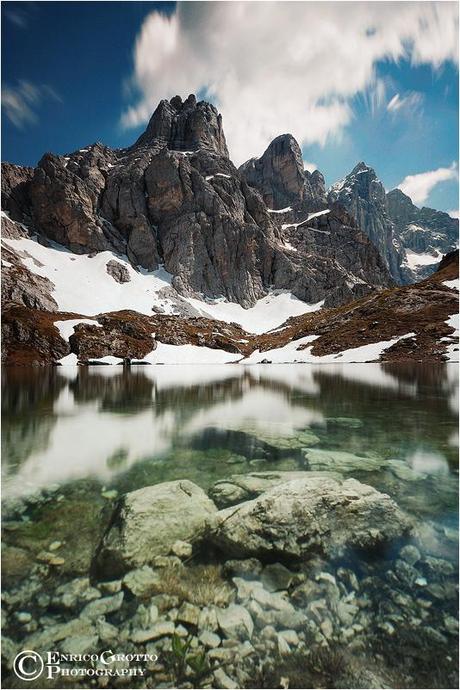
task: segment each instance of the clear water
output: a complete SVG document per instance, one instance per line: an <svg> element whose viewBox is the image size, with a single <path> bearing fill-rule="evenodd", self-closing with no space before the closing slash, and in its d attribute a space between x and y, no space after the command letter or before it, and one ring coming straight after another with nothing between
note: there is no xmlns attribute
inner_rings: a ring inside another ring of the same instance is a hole
<svg viewBox="0 0 460 690"><path fill-rule="evenodd" d="M405 511L414 517L430 555L457 564L458 538L458 365L334 365L189 366L58 368L5 368L2 380L2 467L4 516L14 525L3 537L8 546L33 549L33 540L64 540L67 550L64 577L84 572L93 545L91 541L100 508L120 493L160 482L186 478L207 489L216 481L240 473L271 470L328 469L355 478L391 495ZM323 466L314 466L299 437L303 433L313 433L319 440L311 445L314 449L349 452L345 459L332 455Z"/></svg>

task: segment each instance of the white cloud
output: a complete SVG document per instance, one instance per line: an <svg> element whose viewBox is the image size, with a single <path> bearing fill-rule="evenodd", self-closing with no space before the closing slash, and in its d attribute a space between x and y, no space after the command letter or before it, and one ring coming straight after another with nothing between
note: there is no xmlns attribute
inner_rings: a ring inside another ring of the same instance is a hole
<svg viewBox="0 0 460 690"><path fill-rule="evenodd" d="M416 112L421 108L423 101L423 96L420 92L411 91L403 96L399 93L395 94L388 103L386 107L387 111L393 114L401 112Z"/></svg>
<svg viewBox="0 0 460 690"><path fill-rule="evenodd" d="M454 161L450 167L441 167L435 170L425 172L406 176L402 182L397 187L410 197L415 204L420 204L425 201L434 187L440 183L445 181L458 179L458 164Z"/></svg>
<svg viewBox="0 0 460 690"><path fill-rule="evenodd" d="M62 100L53 88L45 84L35 85L28 81L24 80L20 80L16 86L6 85L2 88L1 93L2 107L6 116L12 124L21 129L28 124L34 124L37 120L36 110L42 101L48 99L58 101Z"/></svg>
<svg viewBox="0 0 460 690"><path fill-rule="evenodd" d="M448 213L451 217L456 219L460 219L460 210L456 209L458 210L452 210L448 211Z"/></svg>
<svg viewBox="0 0 460 690"><path fill-rule="evenodd" d="M160 99L192 93L203 93L218 106L224 117L224 126L232 158L239 163L251 156L261 154L272 138L283 132L291 132L303 146L315 143L324 145L329 137L337 136L353 117L352 98L369 90L370 110L380 104L385 94L384 84L375 78L375 65L379 60L409 58L414 64L427 63L437 68L446 60L457 61L456 22L459 14L456 3L401 2L397 3L271 2L182 2L170 18L154 10L144 21L134 47L134 71L131 85L141 93L140 100L127 109L122 118L124 126L136 126L146 122Z"/></svg>
<svg viewBox="0 0 460 690"><path fill-rule="evenodd" d="M304 169L311 173L318 169L318 167L316 163L306 161L306 163L304 160Z"/></svg>

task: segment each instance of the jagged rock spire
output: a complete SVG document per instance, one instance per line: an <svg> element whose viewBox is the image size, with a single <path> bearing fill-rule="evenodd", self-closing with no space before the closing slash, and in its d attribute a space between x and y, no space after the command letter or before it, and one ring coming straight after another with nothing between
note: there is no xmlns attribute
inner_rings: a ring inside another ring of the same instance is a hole
<svg viewBox="0 0 460 690"><path fill-rule="evenodd" d="M145 131L136 142L135 146L140 146L160 144L166 146L170 149L182 151L193 151L201 149L214 151L219 154L228 157L228 151L222 126L222 117L214 106L204 101L197 102L196 97L192 94L183 102L180 96L176 96L170 100L162 100L154 112Z"/></svg>

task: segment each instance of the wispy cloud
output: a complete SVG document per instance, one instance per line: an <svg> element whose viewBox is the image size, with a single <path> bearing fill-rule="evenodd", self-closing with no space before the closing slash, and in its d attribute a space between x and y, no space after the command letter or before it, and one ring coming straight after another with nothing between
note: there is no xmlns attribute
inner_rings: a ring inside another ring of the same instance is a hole
<svg viewBox="0 0 460 690"><path fill-rule="evenodd" d="M36 85L26 80L20 80L16 86L6 84L2 88L1 93L2 105L5 115L16 128L23 129L26 125L38 122L37 110L45 100L61 101L60 97L57 93L51 86L44 84Z"/></svg>
<svg viewBox="0 0 460 690"><path fill-rule="evenodd" d="M132 84L142 95L121 117L125 127L137 126L146 122L160 99L178 94L203 93L217 104L224 117L226 134L232 159L239 163L251 156L261 154L272 138L281 132L291 132L303 147L313 144L325 145L328 138L338 136L354 116L353 99L367 91L370 109L385 108L385 84L375 78L377 62L384 60L410 60L414 65L427 64L436 69L446 61L458 62L457 43L458 6L452 2L351 3L319 2L286 3L232 2L179 2L175 13L169 17L155 10L145 19L135 43ZM389 111L394 113L404 106L415 105L415 95L399 94Z"/></svg>
<svg viewBox="0 0 460 690"><path fill-rule="evenodd" d="M13 9L11 8L5 9L4 16L6 19L17 27L24 29L27 27L29 18L28 13L21 9L16 7Z"/></svg>
<svg viewBox="0 0 460 690"><path fill-rule="evenodd" d="M409 112L414 114L421 110L423 102L423 96L421 93L414 91L410 91L403 95L397 93L391 98L386 107L387 111L393 115L397 113L404 112L405 115Z"/></svg>
<svg viewBox="0 0 460 690"><path fill-rule="evenodd" d="M404 179L397 187L410 197L415 204L422 204L428 197L433 188L440 183L451 180L458 179L458 163L454 161L450 167L441 167L435 170L429 171L407 176Z"/></svg>
<svg viewBox="0 0 460 690"><path fill-rule="evenodd" d="M448 213L451 217L456 219L460 219L460 210L456 209L458 210L452 210L448 211Z"/></svg>

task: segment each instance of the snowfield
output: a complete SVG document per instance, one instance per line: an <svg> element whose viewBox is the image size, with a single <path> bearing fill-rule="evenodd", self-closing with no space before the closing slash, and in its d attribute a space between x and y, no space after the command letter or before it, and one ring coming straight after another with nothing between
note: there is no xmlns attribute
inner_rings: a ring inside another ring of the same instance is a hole
<svg viewBox="0 0 460 690"><path fill-rule="evenodd" d="M163 288L171 288L172 275L162 268L149 272L143 269L135 270L126 258L117 256L107 251L91 256L74 254L63 247L54 243L49 247L45 247L30 239L4 239L5 244L14 251L28 253L22 262L31 272L51 280L55 287L52 294L58 305L60 311L74 312L90 317L99 313L128 309L151 316L153 306L161 306L165 314L177 313L174 300L157 293ZM258 301L254 307L245 310L241 305L220 298L207 302L192 298L183 298L204 317L230 322L235 322L250 333L262 333L274 329L290 317L312 312L322 308L323 302L307 304L286 291L274 291ZM106 265L112 258L127 268L131 281L121 284L115 281L106 271Z"/></svg>
<svg viewBox="0 0 460 690"><path fill-rule="evenodd" d="M413 251L409 249L406 249L406 259L405 263L408 265L411 270L416 270L418 267L431 265L439 263L443 255L443 254L436 249L436 255L429 253L418 253Z"/></svg>

